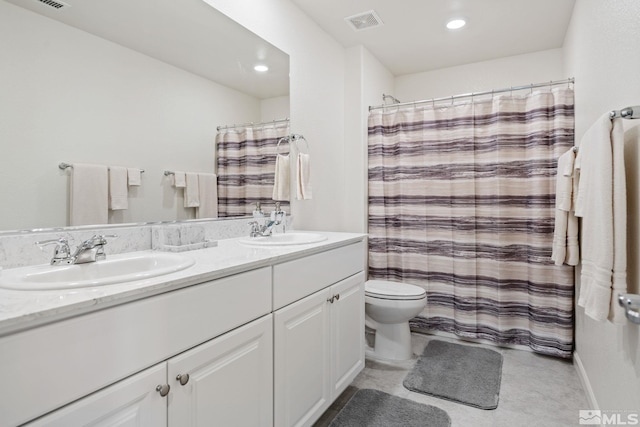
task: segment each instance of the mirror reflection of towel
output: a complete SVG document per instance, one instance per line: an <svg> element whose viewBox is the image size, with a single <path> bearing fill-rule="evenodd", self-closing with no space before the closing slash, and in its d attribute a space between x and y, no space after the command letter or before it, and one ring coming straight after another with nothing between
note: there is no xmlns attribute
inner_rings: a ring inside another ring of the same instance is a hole
<svg viewBox="0 0 640 427"><path fill-rule="evenodd" d="M186 173L186 185L184 189L184 207L200 207L199 188L199 182L197 173Z"/></svg>
<svg viewBox="0 0 640 427"><path fill-rule="evenodd" d="M124 210L128 209L128 197L127 174L127 168L122 167L113 166L109 168L109 209L114 210Z"/></svg>
<svg viewBox="0 0 640 427"><path fill-rule="evenodd" d="M290 160L289 155L282 155L278 154L276 157L276 161L274 183L272 198L273 200L284 201L290 201Z"/></svg>
<svg viewBox="0 0 640 427"><path fill-rule="evenodd" d="M299 153L297 161L297 184L296 186L297 190L296 195L298 200L303 200L312 199L312 189L310 179L310 155L305 153Z"/></svg>
<svg viewBox="0 0 640 427"><path fill-rule="evenodd" d="M218 206L217 183L217 176L214 174L202 173L198 175L199 197L200 204L196 211L196 218L218 218Z"/></svg>
<svg viewBox="0 0 640 427"><path fill-rule="evenodd" d="M80 164L74 163L71 171L70 204L70 226L76 226L83 225L104 224L108 224L108 171L107 166L103 165Z"/></svg>

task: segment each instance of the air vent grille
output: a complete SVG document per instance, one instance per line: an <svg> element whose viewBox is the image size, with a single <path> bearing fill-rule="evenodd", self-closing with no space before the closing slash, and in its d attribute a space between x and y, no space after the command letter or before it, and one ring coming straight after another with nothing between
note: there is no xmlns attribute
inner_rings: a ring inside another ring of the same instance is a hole
<svg viewBox="0 0 640 427"><path fill-rule="evenodd" d="M383 21L381 19L374 10L371 10L366 12L360 13L343 19L356 31L358 31L383 25Z"/></svg>
<svg viewBox="0 0 640 427"><path fill-rule="evenodd" d="M36 0L41 3L53 8L58 9L58 10L63 8L70 7L70 5L63 2L52 0Z"/></svg>

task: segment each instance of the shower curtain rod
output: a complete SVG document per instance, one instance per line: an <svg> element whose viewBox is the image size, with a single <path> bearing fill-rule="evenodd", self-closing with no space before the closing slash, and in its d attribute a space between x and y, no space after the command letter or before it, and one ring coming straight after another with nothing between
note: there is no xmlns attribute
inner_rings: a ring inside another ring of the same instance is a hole
<svg viewBox="0 0 640 427"><path fill-rule="evenodd" d="M493 95L498 93L511 92L521 90L564 84L573 84L576 79L572 77L567 79L542 83L532 84L501 89L488 91L470 93L430 99L392 104L373 106L369 106L369 111L386 108L408 106L426 103L433 103L448 100L453 101L456 99L486 95Z"/></svg>
<svg viewBox="0 0 640 427"><path fill-rule="evenodd" d="M257 123L252 122L240 124L226 125L217 127L217 131L220 131L222 129L231 129L239 127L255 127L264 126L277 123L285 122L289 122L290 119L288 117L286 118L263 122Z"/></svg>

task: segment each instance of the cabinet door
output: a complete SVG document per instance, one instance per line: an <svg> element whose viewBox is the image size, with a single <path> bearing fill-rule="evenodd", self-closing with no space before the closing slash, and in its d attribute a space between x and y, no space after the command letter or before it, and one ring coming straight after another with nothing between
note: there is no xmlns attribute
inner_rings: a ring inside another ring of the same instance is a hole
<svg viewBox="0 0 640 427"><path fill-rule="evenodd" d="M331 305L331 349L332 357L331 370L332 400L340 395L364 367L364 273L361 272L331 286L331 292L334 299Z"/></svg>
<svg viewBox="0 0 640 427"><path fill-rule="evenodd" d="M166 364L163 362L73 403L63 408L46 415L26 425L30 427L67 427L72 426L119 427L154 427L167 426L167 397L162 397L156 389L157 386L166 384ZM55 385L52 385L51 393L55 393Z"/></svg>
<svg viewBox="0 0 640 427"><path fill-rule="evenodd" d="M274 397L275 425L279 427L306 426L311 425L324 411L330 405L330 357L329 353L330 325L330 304L327 300L331 291L327 288L274 312Z"/></svg>
<svg viewBox="0 0 640 427"><path fill-rule="evenodd" d="M273 426L273 350L272 315L269 314L235 330L192 349L168 361L168 382L171 386L168 414L170 426L201 427L231 426L264 427Z"/></svg>

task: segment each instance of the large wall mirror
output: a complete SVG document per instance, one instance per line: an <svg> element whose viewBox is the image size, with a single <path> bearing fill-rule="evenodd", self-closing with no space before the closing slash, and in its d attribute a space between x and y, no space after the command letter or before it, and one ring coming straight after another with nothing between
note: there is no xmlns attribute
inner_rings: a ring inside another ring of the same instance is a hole
<svg viewBox="0 0 640 427"><path fill-rule="evenodd" d="M59 169L59 163L90 163L143 169L142 186L129 189L129 210L109 212L109 224L167 221L193 219L190 210L183 207L182 192L171 186L170 178L162 174L166 170L215 172L215 139L217 126L278 120L289 116L289 56L200 0L0 0L0 49L3 59L0 65L0 145L0 191L1 197L0 231L68 226L69 171ZM254 65L266 65L270 70L261 73L254 70Z"/></svg>

